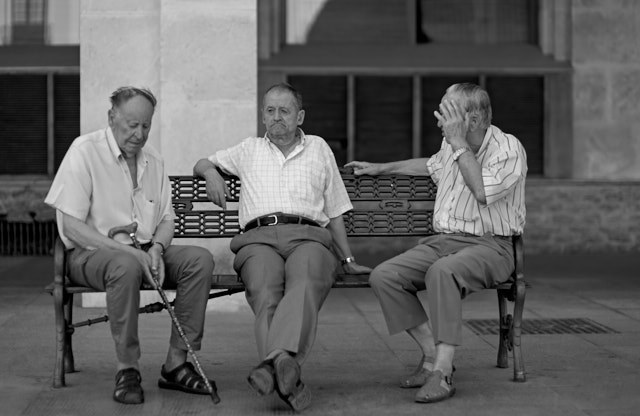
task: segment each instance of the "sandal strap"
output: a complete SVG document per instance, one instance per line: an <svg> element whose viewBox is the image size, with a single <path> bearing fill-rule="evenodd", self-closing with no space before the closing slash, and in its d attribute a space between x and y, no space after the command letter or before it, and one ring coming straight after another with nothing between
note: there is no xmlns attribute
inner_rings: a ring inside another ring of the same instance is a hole
<svg viewBox="0 0 640 416"><path fill-rule="evenodd" d="M134 384L140 384L141 380L141 376L138 370L134 368L129 368L118 371L116 375L116 387L124 386L128 386Z"/></svg>
<svg viewBox="0 0 640 416"><path fill-rule="evenodd" d="M166 380L178 383L193 389L202 389L206 388L206 384L203 379L196 371L192 363L186 361L185 363L169 372L164 372L162 375Z"/></svg>

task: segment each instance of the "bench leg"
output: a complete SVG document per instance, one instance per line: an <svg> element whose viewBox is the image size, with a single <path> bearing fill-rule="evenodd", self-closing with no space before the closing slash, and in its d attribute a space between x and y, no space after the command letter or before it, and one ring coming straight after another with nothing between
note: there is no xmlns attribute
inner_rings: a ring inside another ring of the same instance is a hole
<svg viewBox="0 0 640 416"><path fill-rule="evenodd" d="M499 316L499 345L497 359L497 367L502 368L508 368L508 352L511 348L509 335L511 324L511 315L507 315L507 299L503 289L498 289L497 292L498 296Z"/></svg>
<svg viewBox="0 0 640 416"><path fill-rule="evenodd" d="M514 313L512 333L514 367L514 381L518 382L522 382L526 381L525 368L521 348L522 319L523 315L526 288L524 282L520 281L516 283L516 295L514 309Z"/></svg>
<svg viewBox="0 0 640 416"><path fill-rule="evenodd" d="M64 291L62 285L57 284L54 286L53 293L56 333L56 356L53 381L53 388L65 387L64 361L64 357L66 333L67 324L65 320Z"/></svg>
<svg viewBox="0 0 640 416"><path fill-rule="evenodd" d="M65 307L64 311L65 315L65 319L64 348L64 373L70 373L75 372L75 366L73 353L72 348L72 336L75 330L70 326L72 322L73 302L73 294L68 294L68 298Z"/></svg>

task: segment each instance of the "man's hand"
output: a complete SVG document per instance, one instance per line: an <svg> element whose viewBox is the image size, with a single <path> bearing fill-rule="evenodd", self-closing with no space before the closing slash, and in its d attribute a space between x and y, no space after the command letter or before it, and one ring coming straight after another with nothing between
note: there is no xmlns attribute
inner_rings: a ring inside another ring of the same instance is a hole
<svg viewBox="0 0 640 416"><path fill-rule="evenodd" d="M218 173L216 169L212 168L206 171L203 176L206 182L206 189L207 195L212 202L221 208L226 209L226 197L229 193L228 188L225 182L223 177Z"/></svg>
<svg viewBox="0 0 640 416"><path fill-rule="evenodd" d="M147 252L151 259L151 265L150 269L151 275L155 277L159 284L161 288L163 284L165 279L165 271L164 262L162 256L162 248L157 244L153 244Z"/></svg>
<svg viewBox="0 0 640 416"><path fill-rule="evenodd" d="M445 137L445 140L456 150L462 147L467 147L469 146L466 138L469 126L469 113L462 110L456 101L450 100L444 100L439 106L440 112L434 110L434 116L438 119L438 124L441 128Z"/></svg>
<svg viewBox="0 0 640 416"><path fill-rule="evenodd" d="M346 275L347 274L369 274L372 270L371 268L363 265L361 265L355 262L348 262L350 263L343 264L342 267Z"/></svg>
<svg viewBox="0 0 640 416"><path fill-rule="evenodd" d="M349 167L353 168L354 174L355 176L364 175L369 175L373 176L382 174L381 170L382 164L378 163L373 163L362 161L353 161L344 165L344 167Z"/></svg>
<svg viewBox="0 0 640 416"><path fill-rule="evenodd" d="M152 276L152 270L153 264L151 255L143 250L132 247L123 244L123 249L133 254L141 266L147 283L143 282L143 287L147 288L151 288L155 289L156 285Z"/></svg>

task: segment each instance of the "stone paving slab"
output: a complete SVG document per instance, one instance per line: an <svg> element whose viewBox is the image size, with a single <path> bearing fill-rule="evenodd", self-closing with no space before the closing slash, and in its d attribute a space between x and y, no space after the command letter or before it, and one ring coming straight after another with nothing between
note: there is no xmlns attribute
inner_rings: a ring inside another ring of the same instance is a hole
<svg viewBox="0 0 640 416"><path fill-rule="evenodd" d="M303 378L313 391L313 404L304 415L487 415L629 416L638 414L640 382L640 278L636 274L640 261L636 256L599 257L588 255L565 258L561 256L527 257L526 275L532 286L527 293L525 318L587 318L614 329L618 333L592 334L523 335L523 350L528 382L512 383L513 370L495 368L498 339L496 335L477 335L464 326L464 345L456 351L455 397L432 406L413 403L415 391L397 388L398 380L415 365L420 356L407 335L389 336L377 301L369 289L334 290L328 297L320 317L317 342L303 369ZM141 365L146 401L142 406L123 406L111 400L114 379L114 350L107 323L76 329L74 344L77 372L67 375L67 387L58 390L51 387L55 347L51 296L41 290L50 281L51 259L46 257L0 259L0 369L0 416L31 415L260 415L293 414L277 396L257 397L246 384L246 376L256 360L252 314L241 295L217 299L208 309L203 349L198 355L208 375L217 381L222 402L215 407L207 396L195 396L157 389L156 383L168 344L170 321L166 312L140 316L140 335L143 352ZM487 291L471 295L464 303L464 319L497 319L496 292ZM104 313L104 308L74 308L75 319L95 318ZM618 264L609 271L605 264Z"/></svg>

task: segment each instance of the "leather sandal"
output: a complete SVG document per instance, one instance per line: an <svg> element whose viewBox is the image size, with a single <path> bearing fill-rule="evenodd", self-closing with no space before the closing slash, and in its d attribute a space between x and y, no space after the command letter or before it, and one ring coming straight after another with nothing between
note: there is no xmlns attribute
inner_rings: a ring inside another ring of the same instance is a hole
<svg viewBox="0 0 640 416"><path fill-rule="evenodd" d="M401 388L415 388L420 387L426 383L427 379L431 374L432 372L424 367L424 363L427 362L431 363L433 365L434 361L432 357L428 357L428 358L423 355L418 365L412 374L409 375L402 379L400 385Z"/></svg>
<svg viewBox="0 0 640 416"><path fill-rule="evenodd" d="M453 396L456 390L452 383L452 376L446 376L439 370L434 370L428 378L426 383L418 390L415 397L415 401L421 403L432 403L444 400Z"/></svg>
<svg viewBox="0 0 640 416"><path fill-rule="evenodd" d="M292 356L287 353L281 353L274 358L274 366L276 383L276 387L279 397L289 405L294 411L298 412L303 410L311 404L311 394L309 388L300 380L301 370L299 364Z"/></svg>
<svg viewBox="0 0 640 416"><path fill-rule="evenodd" d="M141 383L141 376L138 370L134 368L127 368L117 372L115 379L116 379L116 386L113 395L113 399L117 402L124 404L140 404L144 402L144 393L140 383Z"/></svg>
<svg viewBox="0 0 640 416"><path fill-rule="evenodd" d="M259 365L252 369L247 379L251 388L261 396L271 394L274 390L275 383L273 361L271 360L266 360L259 364Z"/></svg>
<svg viewBox="0 0 640 416"><path fill-rule="evenodd" d="M204 379L197 373L192 363L186 362L171 371L167 372L163 364L161 371L162 378L158 380L158 386L161 388L181 391L194 394L209 395L210 393L207 389ZM209 380L210 384L215 392L216 390L216 385L213 380Z"/></svg>

